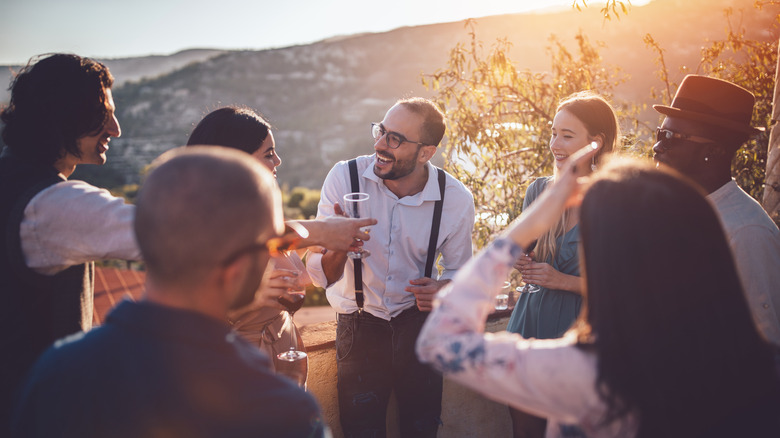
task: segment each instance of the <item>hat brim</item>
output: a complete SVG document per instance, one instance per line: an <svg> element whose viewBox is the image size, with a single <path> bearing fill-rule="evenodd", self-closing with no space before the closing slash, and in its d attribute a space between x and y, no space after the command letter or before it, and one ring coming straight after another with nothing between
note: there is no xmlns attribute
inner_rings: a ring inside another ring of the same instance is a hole
<svg viewBox="0 0 780 438"><path fill-rule="evenodd" d="M697 121L751 135L756 135L765 131L764 127L758 128L735 122L733 120L716 117L710 115L663 105L653 105L654 110L666 116L677 118Z"/></svg>

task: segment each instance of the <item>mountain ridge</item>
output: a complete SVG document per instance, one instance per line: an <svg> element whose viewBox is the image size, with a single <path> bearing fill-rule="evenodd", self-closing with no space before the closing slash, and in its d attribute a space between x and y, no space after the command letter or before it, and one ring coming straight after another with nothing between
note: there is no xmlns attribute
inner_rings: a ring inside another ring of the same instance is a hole
<svg viewBox="0 0 780 438"><path fill-rule="evenodd" d="M114 95L123 136L113 141L106 167L89 169L92 174L113 174L112 184L139 182L138 172L163 151L185 143L192 128L206 113L220 106L235 104L256 108L270 119L283 163L279 170L279 183L295 186L318 187L335 161L373 152L368 123L380 120L396 99L416 95L430 97L434 93L422 87L421 76L445 67L451 50L456 44L469 42L468 30L464 21L401 27L390 31L330 37L315 43L263 50L205 50L186 62L181 55L164 69L160 58L140 61L105 60L117 79ZM474 19L476 35L487 50L500 36L513 42L509 54L519 68L539 72L550 71L550 56L545 52L551 33L573 51L575 34L581 29L593 44L602 40L606 47L599 49L605 65L620 65L631 80L616 90L616 98L645 102L650 87L662 85L655 77L654 53L644 47L643 36L650 32L663 48L673 81L679 82L684 74L676 69L682 65L695 66L698 62L700 49L709 40L723 38L726 24L722 11L724 7L743 8L742 22L751 38L777 38L777 34L761 36L762 29L768 29L779 8L755 11L750 0L655 0L646 5L632 8L628 15L605 22L595 4L583 11L569 10L539 14L520 13ZM148 74L131 76L132 65L146 62L158 68L147 67Z"/></svg>

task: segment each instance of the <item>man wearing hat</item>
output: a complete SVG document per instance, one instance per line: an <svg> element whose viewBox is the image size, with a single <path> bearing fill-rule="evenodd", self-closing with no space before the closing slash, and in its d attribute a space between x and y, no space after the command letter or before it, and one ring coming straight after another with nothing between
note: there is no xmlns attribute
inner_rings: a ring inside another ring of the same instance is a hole
<svg viewBox="0 0 780 438"><path fill-rule="evenodd" d="M655 110L666 116L661 127L657 129L653 158L658 165L672 167L701 185L706 192L720 218L733 255L752 314L759 330L772 344L780 347L780 231L759 203L740 188L731 176L731 164L736 152L750 137L764 131L750 126L755 98L753 93L728 81L702 76L690 75L684 78L670 106L654 105Z"/></svg>

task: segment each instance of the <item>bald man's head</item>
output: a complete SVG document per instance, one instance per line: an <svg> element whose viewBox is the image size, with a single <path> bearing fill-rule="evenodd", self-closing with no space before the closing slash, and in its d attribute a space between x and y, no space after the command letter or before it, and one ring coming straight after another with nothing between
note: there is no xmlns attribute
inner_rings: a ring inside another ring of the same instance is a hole
<svg viewBox="0 0 780 438"><path fill-rule="evenodd" d="M284 226L281 209L281 196L272 174L249 155L240 151L217 147L201 147L176 148L164 154L153 163L154 170L148 176L138 198L134 225L137 238L150 277L160 284L184 286L197 280L211 268L218 266L237 251L253 243L264 243L267 239L281 234Z"/></svg>

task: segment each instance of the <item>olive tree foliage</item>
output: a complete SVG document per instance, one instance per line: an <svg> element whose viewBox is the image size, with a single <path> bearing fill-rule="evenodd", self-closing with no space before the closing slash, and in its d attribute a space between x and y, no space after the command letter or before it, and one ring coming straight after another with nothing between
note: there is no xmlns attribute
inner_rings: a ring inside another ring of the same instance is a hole
<svg viewBox="0 0 780 438"><path fill-rule="evenodd" d="M618 0L607 0L604 4L600 11L603 16L605 21L611 20L612 16L619 19L621 13L624 15L628 14L631 3L629 0L624 1ZM583 7L588 7L587 0L573 0L572 7L580 11L581 11Z"/></svg>
<svg viewBox="0 0 780 438"><path fill-rule="evenodd" d="M750 39L746 36L745 28L739 19L740 11L735 12L732 8L727 8L724 13L728 25L724 38L709 42L702 47L700 63L694 68L687 66L679 66L680 72L716 77L735 83L751 91L756 97L752 122L752 126L763 127L765 131L749 140L737 153L732 164L732 173L739 186L760 202L762 198L766 176L767 155L770 129L772 125L772 107L778 47L778 27L780 16L776 17L773 29L766 29L774 34L775 38L768 41L761 41ZM670 81L669 69L664 59L664 50L654 39L651 34L647 34L644 40L647 47L656 52L657 76L662 84L660 91L652 90L649 98L658 103L669 104L679 84ZM759 9L765 6L779 5L778 1L757 1L754 6Z"/></svg>
<svg viewBox="0 0 780 438"><path fill-rule="evenodd" d="M477 210L474 238L475 245L480 248L521 213L526 188L535 177L553 174L552 156L548 148L552 122L559 102L572 93L590 89L612 102L612 90L627 79L619 68L603 66L599 52L601 44L592 44L582 32L575 37L575 49L571 50L555 36L550 37L547 49L551 62L550 73L539 73L518 69L509 58L510 43L502 38L487 49L477 38L473 22L468 22L470 41L456 45L451 51L447 67L423 77L423 84L436 92L435 100L445 112L448 123L448 136L443 151L446 169L467 186L473 193ZM618 108L618 116L632 118L637 111L627 106Z"/></svg>

